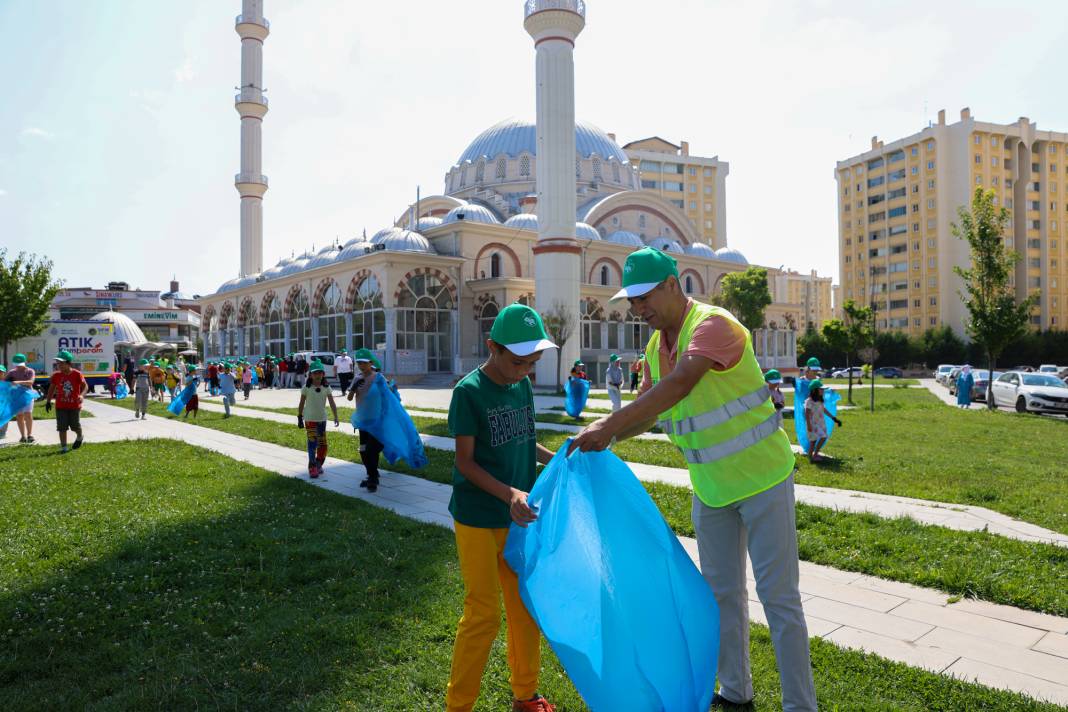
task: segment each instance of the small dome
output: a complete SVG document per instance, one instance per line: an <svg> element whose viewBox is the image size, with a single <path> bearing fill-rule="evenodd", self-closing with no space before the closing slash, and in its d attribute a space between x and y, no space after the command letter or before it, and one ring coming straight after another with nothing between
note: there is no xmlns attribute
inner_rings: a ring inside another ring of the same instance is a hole
<svg viewBox="0 0 1068 712"><path fill-rule="evenodd" d="M684 251L689 255L710 258L715 258L715 251L708 245L704 243L690 243L684 247Z"/></svg>
<svg viewBox="0 0 1068 712"><path fill-rule="evenodd" d="M629 231L623 230L619 230L608 235L607 241L627 246L640 248L645 246L639 235Z"/></svg>
<svg viewBox="0 0 1068 712"><path fill-rule="evenodd" d="M433 216L428 216L419 219L417 222L416 232L422 232L433 228L443 224L443 220L441 217Z"/></svg>
<svg viewBox="0 0 1068 712"><path fill-rule="evenodd" d="M312 269L333 263L337 257L340 251L335 245L330 245L319 250L315 257L310 260L306 266L306 269Z"/></svg>
<svg viewBox="0 0 1068 712"><path fill-rule="evenodd" d="M726 261L748 266L748 261L741 252L732 248L724 247L715 251L715 258L719 260Z"/></svg>
<svg viewBox="0 0 1068 712"><path fill-rule="evenodd" d="M398 230L396 233L391 235L382 241L385 250L390 251L409 251L433 253L436 252L427 239L423 236L416 232L405 230Z"/></svg>
<svg viewBox="0 0 1068 712"><path fill-rule="evenodd" d="M377 232L370 238L369 242L376 244L382 241L389 236L402 230L400 228L392 227L388 227L382 229Z"/></svg>
<svg viewBox="0 0 1068 712"><path fill-rule="evenodd" d="M259 278L259 273L258 273L241 278L239 278L233 289L239 289L244 287L254 285L257 281L258 276Z"/></svg>
<svg viewBox="0 0 1068 712"><path fill-rule="evenodd" d="M268 269L264 271L261 275L263 280L268 280L277 278L281 274L283 267L282 265L275 265L277 266Z"/></svg>
<svg viewBox="0 0 1068 712"><path fill-rule="evenodd" d="M374 249L374 244L368 241L350 241L338 255L335 261L340 262L359 258L365 255L368 249Z"/></svg>
<svg viewBox="0 0 1068 712"><path fill-rule="evenodd" d="M176 291L174 292L168 292L160 294L160 298L164 300L172 299L181 301L185 301L192 300L193 298L180 291Z"/></svg>
<svg viewBox="0 0 1068 712"><path fill-rule="evenodd" d="M536 214L526 213L520 213L509 218L504 224L505 226L520 229L524 229L534 231L538 231L538 220Z"/></svg>
<svg viewBox="0 0 1068 712"><path fill-rule="evenodd" d="M237 288L237 285L240 280L240 277L236 277L224 283L217 289L217 293L221 293L231 291Z"/></svg>
<svg viewBox="0 0 1068 712"><path fill-rule="evenodd" d="M284 266L278 276L287 276L304 270L311 256L306 253Z"/></svg>
<svg viewBox="0 0 1068 712"><path fill-rule="evenodd" d="M667 253L674 253L683 254L683 248L678 242L665 237L660 237L652 239L649 243L649 246Z"/></svg>
<svg viewBox="0 0 1068 712"><path fill-rule="evenodd" d="M575 230L577 239L588 240L601 240L601 235L595 228L588 224L583 222L577 222Z"/></svg>
<svg viewBox="0 0 1068 712"><path fill-rule="evenodd" d="M133 344L147 343L147 340L144 334L137 324L129 317L121 313L112 311L107 311L96 314L91 318L94 320L102 320L111 321L114 325L115 332L114 339L117 342L127 342Z"/></svg>
<svg viewBox="0 0 1068 712"><path fill-rule="evenodd" d="M451 209L443 220L443 224L448 224L463 221L497 225L501 222L495 217L491 211L483 206L472 204L467 204ZM460 215L464 216L461 220Z"/></svg>

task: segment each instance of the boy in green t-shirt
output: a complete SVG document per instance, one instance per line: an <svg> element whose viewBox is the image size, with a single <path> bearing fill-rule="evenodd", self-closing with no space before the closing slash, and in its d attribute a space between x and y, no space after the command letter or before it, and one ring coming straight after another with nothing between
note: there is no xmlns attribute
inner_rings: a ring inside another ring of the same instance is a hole
<svg viewBox="0 0 1068 712"><path fill-rule="evenodd" d="M527 495L537 476L537 462L547 464L554 454L536 442L533 395L528 375L545 350L553 347L538 313L525 305L513 304L501 311L494 321L487 344L490 356L483 365L463 378L454 389L447 423L456 443L452 498L449 507L454 518L456 541L465 590L464 611L457 630L446 700L447 712L471 711L478 697L484 668L500 624L500 592L503 596L508 628L508 647L514 710L521 712L551 712L555 708L536 692L540 665L540 632L520 599L517 577L502 558L510 523L525 527L537 517L527 503Z"/></svg>

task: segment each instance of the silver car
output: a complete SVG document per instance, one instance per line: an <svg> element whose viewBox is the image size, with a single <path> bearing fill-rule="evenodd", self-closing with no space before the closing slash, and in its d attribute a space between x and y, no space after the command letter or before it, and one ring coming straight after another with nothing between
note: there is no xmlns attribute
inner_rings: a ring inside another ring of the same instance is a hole
<svg viewBox="0 0 1068 712"><path fill-rule="evenodd" d="M993 399L996 406L1014 407L1020 413L1030 412L1068 415L1068 384L1055 375L1013 371L1005 373L994 381L992 388Z"/></svg>

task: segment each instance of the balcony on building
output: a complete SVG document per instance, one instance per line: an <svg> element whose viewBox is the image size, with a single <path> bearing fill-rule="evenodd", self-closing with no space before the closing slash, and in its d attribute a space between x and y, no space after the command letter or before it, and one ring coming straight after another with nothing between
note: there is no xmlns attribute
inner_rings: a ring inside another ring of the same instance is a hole
<svg viewBox="0 0 1068 712"><path fill-rule="evenodd" d="M242 89L234 96L235 105L246 103L257 104L267 108L268 105L268 98L262 94L262 89L254 87L247 87Z"/></svg>
<svg viewBox="0 0 1068 712"><path fill-rule="evenodd" d="M239 173L235 175L234 184L257 184L265 186L268 186L268 177L262 174L248 173Z"/></svg>
<svg viewBox="0 0 1068 712"><path fill-rule="evenodd" d="M260 17L237 15L235 18L235 26L243 24L254 24L269 30L270 24L266 18Z"/></svg>
<svg viewBox="0 0 1068 712"><path fill-rule="evenodd" d="M524 17L528 17L538 12L549 10L561 10L573 12L585 18L586 14L586 8L583 0L528 0L525 4L525 12Z"/></svg>

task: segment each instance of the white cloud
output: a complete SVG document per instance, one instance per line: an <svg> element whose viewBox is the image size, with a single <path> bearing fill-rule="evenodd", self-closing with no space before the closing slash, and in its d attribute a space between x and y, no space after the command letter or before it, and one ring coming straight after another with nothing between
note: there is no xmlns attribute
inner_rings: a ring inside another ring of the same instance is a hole
<svg viewBox="0 0 1068 712"><path fill-rule="evenodd" d="M193 63L192 59L187 57L181 66L174 70L173 74L176 81L180 83L186 83L191 81L195 78L196 73L193 67Z"/></svg>
<svg viewBox="0 0 1068 712"><path fill-rule="evenodd" d="M2 189L0 189L0 197L3 197L7 195L8 194L6 190Z"/></svg>
<svg viewBox="0 0 1068 712"><path fill-rule="evenodd" d="M27 137L37 138L49 140L53 139L56 136L50 132L38 127L28 127L22 130L21 135Z"/></svg>

